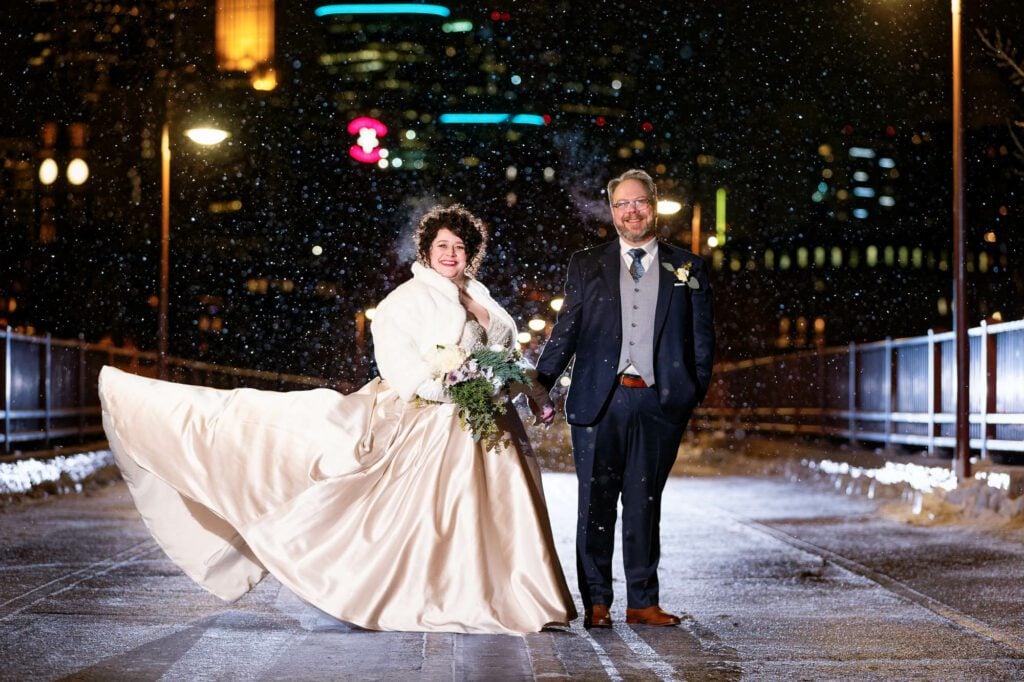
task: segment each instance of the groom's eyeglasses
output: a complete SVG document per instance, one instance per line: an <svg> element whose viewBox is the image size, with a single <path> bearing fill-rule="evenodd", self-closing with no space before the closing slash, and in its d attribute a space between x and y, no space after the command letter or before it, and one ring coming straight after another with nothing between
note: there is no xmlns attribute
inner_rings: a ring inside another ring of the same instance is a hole
<svg viewBox="0 0 1024 682"><path fill-rule="evenodd" d="M633 200L624 200L613 203L612 208L617 211L625 211L631 206L638 211L645 211L649 209L651 205L651 201L645 197Z"/></svg>

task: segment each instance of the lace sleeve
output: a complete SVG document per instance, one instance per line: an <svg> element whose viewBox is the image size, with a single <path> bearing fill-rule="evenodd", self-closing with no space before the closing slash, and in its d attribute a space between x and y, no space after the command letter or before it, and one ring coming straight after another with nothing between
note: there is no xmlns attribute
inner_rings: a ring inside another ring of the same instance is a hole
<svg viewBox="0 0 1024 682"><path fill-rule="evenodd" d="M503 348L513 348L515 340L513 336L514 331L507 326L496 319L492 318L491 326L486 335L486 342L488 346L500 346Z"/></svg>

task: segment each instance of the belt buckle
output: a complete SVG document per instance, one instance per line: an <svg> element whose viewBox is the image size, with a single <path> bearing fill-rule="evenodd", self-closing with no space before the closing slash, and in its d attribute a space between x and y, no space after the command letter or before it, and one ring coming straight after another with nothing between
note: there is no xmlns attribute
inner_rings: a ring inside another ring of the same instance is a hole
<svg viewBox="0 0 1024 682"><path fill-rule="evenodd" d="M647 385L641 376L622 374L619 378L619 383L624 386L632 388L646 388Z"/></svg>

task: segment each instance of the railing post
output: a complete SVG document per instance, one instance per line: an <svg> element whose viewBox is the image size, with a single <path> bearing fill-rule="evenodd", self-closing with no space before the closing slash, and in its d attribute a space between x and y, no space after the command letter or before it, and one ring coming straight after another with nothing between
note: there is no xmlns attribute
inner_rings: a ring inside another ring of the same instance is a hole
<svg viewBox="0 0 1024 682"><path fill-rule="evenodd" d="M995 358L994 345L995 337L989 332L987 322L983 319L980 323L980 369L982 373L982 378L979 389L982 393L980 403L980 433L981 441L980 456L983 461L989 458L988 447L988 440L994 436L994 426L989 424L989 414L995 411Z"/></svg>
<svg viewBox="0 0 1024 682"><path fill-rule="evenodd" d="M817 417L814 421L817 429L823 429L826 425L826 419L825 415L828 408L828 398L826 390L827 381L826 376L826 360L821 346L820 345L815 348L816 359L817 381L818 404L819 412Z"/></svg>
<svg viewBox="0 0 1024 682"><path fill-rule="evenodd" d="M12 347L11 328L7 325L4 336L5 339L4 350L4 438L5 452L10 453L11 449L11 409L12 395L11 391L12 381Z"/></svg>
<svg viewBox="0 0 1024 682"><path fill-rule="evenodd" d="M930 455L935 454L935 440L937 427L936 420L936 409L941 397L940 387L938 379L941 375L941 355L935 342L934 331L929 328L927 338L927 394L928 428L927 451Z"/></svg>
<svg viewBox="0 0 1024 682"><path fill-rule="evenodd" d="M84 336L80 334L78 348L78 385L79 389L78 404L78 417L79 443L85 442L86 402L86 358L87 348Z"/></svg>
<svg viewBox="0 0 1024 682"><path fill-rule="evenodd" d="M857 386L856 343L851 341L849 345L848 370L848 429L849 441L852 446L856 444L856 410L857 400L856 401Z"/></svg>
<svg viewBox="0 0 1024 682"><path fill-rule="evenodd" d="M885 447L888 449L891 443L892 419L894 396L892 376L894 368L892 338L887 336L885 340L884 350L885 356L883 380L883 387L885 402L884 439Z"/></svg>
<svg viewBox="0 0 1024 682"><path fill-rule="evenodd" d="M51 438L52 420L52 333L46 333L44 340L44 379L43 383L44 401L44 423L45 441L48 447L52 445Z"/></svg>

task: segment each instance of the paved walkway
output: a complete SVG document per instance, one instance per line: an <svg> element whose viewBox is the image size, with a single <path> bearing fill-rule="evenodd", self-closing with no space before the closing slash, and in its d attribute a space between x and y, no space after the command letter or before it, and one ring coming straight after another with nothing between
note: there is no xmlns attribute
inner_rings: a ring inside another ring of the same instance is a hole
<svg viewBox="0 0 1024 682"><path fill-rule="evenodd" d="M840 494L824 486L751 476L671 478L664 507L663 605L689 615L682 627L662 629L625 626L622 602L613 604L614 630L586 632L577 620L571 628L515 637L353 631L319 620L269 578L235 604L225 604L195 586L171 564L149 538L122 483L88 494L14 506L0 513L0 679L145 680L336 680L453 679L517 680L563 678L588 680L879 679L1024 679L1024 628L1019 617L1024 599L1024 539L1020 531L910 525L881 512L878 500ZM572 532L575 493L573 476L555 473L544 476L559 550L573 589Z"/></svg>

